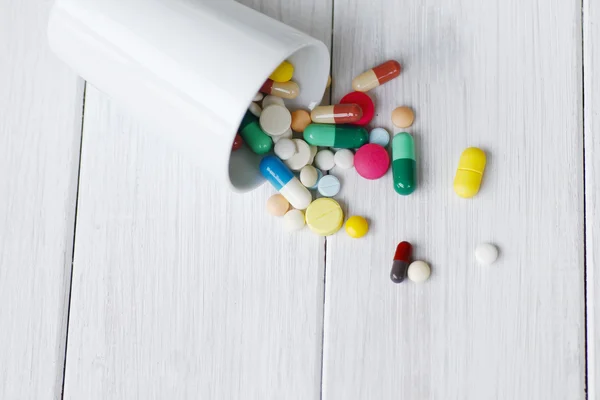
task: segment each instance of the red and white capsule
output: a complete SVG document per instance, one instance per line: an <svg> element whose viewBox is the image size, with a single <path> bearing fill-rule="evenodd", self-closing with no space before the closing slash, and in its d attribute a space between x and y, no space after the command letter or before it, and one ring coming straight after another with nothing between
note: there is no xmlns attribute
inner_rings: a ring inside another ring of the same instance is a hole
<svg viewBox="0 0 600 400"><path fill-rule="evenodd" d="M401 66L396 60L390 60L359 75L353 81L353 90L361 92L366 92L386 83L399 76L401 71Z"/></svg>
<svg viewBox="0 0 600 400"><path fill-rule="evenodd" d="M337 104L339 105L324 106L316 107L311 113L311 120L315 123L338 124L347 124L359 121L362 118L363 114L361 107L356 104Z"/></svg>
<svg viewBox="0 0 600 400"><path fill-rule="evenodd" d="M393 264L390 275L390 279L395 283L400 283L404 281L407 276L408 268L410 264L410 260L412 255L412 245L408 242L402 241L404 242L399 243L395 252Z"/></svg>
<svg viewBox="0 0 600 400"><path fill-rule="evenodd" d="M299 94L300 90L298 84L292 81L284 82L275 82L271 79L267 79L267 81L263 85L260 90L261 93L263 93L279 97L286 99L295 99Z"/></svg>

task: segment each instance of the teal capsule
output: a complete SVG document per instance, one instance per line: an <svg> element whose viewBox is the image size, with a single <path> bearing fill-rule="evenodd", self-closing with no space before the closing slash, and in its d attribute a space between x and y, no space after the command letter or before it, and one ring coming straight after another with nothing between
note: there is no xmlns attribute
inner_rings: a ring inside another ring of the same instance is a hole
<svg viewBox="0 0 600 400"><path fill-rule="evenodd" d="M259 155L263 155L271 151L273 146L273 142L270 136L265 133L260 126L258 118L249 112L246 112L241 124L239 132L247 145L253 152Z"/></svg>
<svg viewBox="0 0 600 400"><path fill-rule="evenodd" d="M414 192L417 185L417 175L414 139L410 134L404 132L395 136L392 143L392 161L394 189L398 194L406 196Z"/></svg>
<svg viewBox="0 0 600 400"><path fill-rule="evenodd" d="M358 126L342 125L314 124L310 124L305 128L304 135L305 141L311 145L316 146L352 149L359 148L368 143L369 135L366 129Z"/></svg>

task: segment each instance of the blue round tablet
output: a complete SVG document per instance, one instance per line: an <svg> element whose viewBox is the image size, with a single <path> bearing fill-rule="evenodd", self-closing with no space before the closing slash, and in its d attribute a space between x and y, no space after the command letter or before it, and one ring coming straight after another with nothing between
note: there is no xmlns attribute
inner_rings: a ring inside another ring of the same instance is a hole
<svg viewBox="0 0 600 400"><path fill-rule="evenodd" d="M341 186L340 182L338 178L332 175L327 175L320 180L318 184L318 191L322 196L327 197L333 197L339 193Z"/></svg>
<svg viewBox="0 0 600 400"><path fill-rule="evenodd" d="M375 128L370 132L369 139L369 143L376 144L377 144L383 147L387 147L387 144L388 146L390 140L390 136L387 130L383 128Z"/></svg>

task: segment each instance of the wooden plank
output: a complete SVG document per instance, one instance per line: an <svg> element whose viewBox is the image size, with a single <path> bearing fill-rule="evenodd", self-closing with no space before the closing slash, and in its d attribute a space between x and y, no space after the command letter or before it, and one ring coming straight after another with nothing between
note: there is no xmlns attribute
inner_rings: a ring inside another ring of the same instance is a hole
<svg viewBox="0 0 600 400"><path fill-rule="evenodd" d="M584 0L583 4L584 42L584 110L585 164L586 240L587 330L588 399L594 399L600 397L600 349L600 310L598 306L600 302L600 274L597 270L598 260L600 256L600 195L599 191L600 183L600 139L597 134L600 126L600 25L600 4L594 1Z"/></svg>
<svg viewBox="0 0 600 400"><path fill-rule="evenodd" d="M65 399L193 398L210 399L256 398L315 399L320 393L324 262L324 241L305 231L297 235L283 234L282 221L267 216L264 211L265 201L274 191L266 186L246 196L235 195L212 183L185 158L181 158L143 124L130 120L127 114L96 90L90 88L87 93L72 301L66 373ZM329 44L331 32L331 1L318 0L285 2L263 0L244 3L306 31Z"/></svg>
<svg viewBox="0 0 600 400"><path fill-rule="evenodd" d="M581 5L579 1L485 0L406 2L373 2L367 7L353 0L336 0L334 8L334 101L351 90L351 78L384 59L398 58L406 67L398 80L373 91L379 111L373 125L392 129L390 113L398 105L409 105L415 108L418 120L409 131L416 137L420 187L413 195L403 198L393 192L391 174L373 183L360 178L354 170L339 174L344 184L342 199L349 215L364 215L373 221L368 239L356 241L341 233L327 240L323 399L584 399L584 274L583 211ZM452 184L460 153L469 146L480 146L488 152L489 162L481 193L473 200L462 200L453 193ZM388 277L396 244L404 239L413 243L416 257L432 264L433 276L428 283L393 285ZM502 251L500 261L492 267L477 266L473 255L477 243L489 241L496 243Z"/></svg>
<svg viewBox="0 0 600 400"><path fill-rule="evenodd" d="M62 385L75 213L82 113L83 83L52 55L47 44L46 29L51 2L37 0L0 0L0 145L0 261L0 399L51 399L60 397Z"/></svg>

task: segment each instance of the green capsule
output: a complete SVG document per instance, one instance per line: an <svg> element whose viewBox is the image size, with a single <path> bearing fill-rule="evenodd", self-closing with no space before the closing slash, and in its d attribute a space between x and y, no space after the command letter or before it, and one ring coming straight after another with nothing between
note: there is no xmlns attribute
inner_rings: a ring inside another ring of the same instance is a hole
<svg viewBox="0 0 600 400"><path fill-rule="evenodd" d="M244 117L240 126L240 130L239 132L245 142L253 152L259 155L263 155L271 151L273 144L271 137L266 134L261 128L257 117L256 117L248 111Z"/></svg>
<svg viewBox="0 0 600 400"><path fill-rule="evenodd" d="M350 149L356 149L368 143L369 135L367 131L363 128L358 126L344 125L314 124L310 124L305 128L304 135L305 141L311 145L316 146L341 148Z"/></svg>
<svg viewBox="0 0 600 400"><path fill-rule="evenodd" d="M394 189L398 194L406 196L412 194L416 188L417 182L415 147L413 137L407 133L400 133L394 137L392 144L392 161Z"/></svg>

